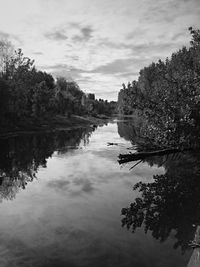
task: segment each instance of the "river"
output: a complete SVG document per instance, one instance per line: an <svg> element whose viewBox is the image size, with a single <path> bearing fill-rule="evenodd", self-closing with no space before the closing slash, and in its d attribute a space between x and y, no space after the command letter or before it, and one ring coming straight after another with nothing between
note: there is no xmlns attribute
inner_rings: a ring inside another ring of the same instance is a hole
<svg viewBox="0 0 200 267"><path fill-rule="evenodd" d="M131 142L121 134L120 124L115 121L94 129L77 129L66 132L62 131L53 133L20 136L0 140L1 149L0 154L0 171L1 175L0 196L1 201L0 206L0 267L7 267L17 266L24 267L32 266L37 267L82 267L115 266L119 267L176 266L186 266L191 254L191 250L182 251L180 247L173 248L177 240L176 228L169 233L162 243L159 238L153 237L150 229L146 234L143 226L137 228L134 233L121 225L122 216L121 209L127 207L140 194L132 189L136 182L152 182L154 174L164 174L164 167L146 162L141 163L130 171L131 164L120 167L117 161L119 153L127 153L127 148L131 146ZM108 146L107 142L119 143L119 145Z"/></svg>

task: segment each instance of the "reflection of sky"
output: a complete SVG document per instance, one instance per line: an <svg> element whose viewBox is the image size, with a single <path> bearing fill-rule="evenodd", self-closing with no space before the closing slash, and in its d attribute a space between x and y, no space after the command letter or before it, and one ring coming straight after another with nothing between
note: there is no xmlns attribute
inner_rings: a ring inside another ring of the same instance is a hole
<svg viewBox="0 0 200 267"><path fill-rule="evenodd" d="M135 194L132 190L132 186L141 179L150 179L154 173L162 172L163 169L151 168L146 164L138 165L131 173L128 167L120 168L117 162L117 155L125 150L130 144L118 136L116 123L99 128L92 134L89 145L85 147L81 144L79 148L60 157L56 154L47 163L47 168L41 168L38 173L38 179L28 184L27 189L18 193L15 200L8 202L4 201L0 207L1 216L0 225L0 266L75 266L186 266L188 255L182 256L180 252L172 249L173 243L172 236L163 245L152 239L150 234L145 235L140 229L134 235L122 228L120 224L120 212L122 207L126 207L133 199ZM120 146L107 147L107 142L118 142Z"/></svg>

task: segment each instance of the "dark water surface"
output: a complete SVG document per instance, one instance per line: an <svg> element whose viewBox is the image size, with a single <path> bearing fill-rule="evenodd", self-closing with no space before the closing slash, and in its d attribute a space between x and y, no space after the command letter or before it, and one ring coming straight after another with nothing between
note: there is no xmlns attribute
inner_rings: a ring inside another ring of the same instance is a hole
<svg viewBox="0 0 200 267"><path fill-rule="evenodd" d="M0 267L25 266L44 267L81 266L86 267L105 266L138 267L155 266L186 266L191 254L191 250L186 250L184 255L179 247L175 249L173 247L177 240L176 230L170 232L164 243L152 237L151 231L144 233L143 227L137 228L134 234L121 226L121 209L130 205L139 193L131 189L137 181L151 182L153 174L164 174L164 167L151 166L147 163L142 163L135 167L133 171L129 171L129 166L120 167L117 161L118 154L126 151L131 145L123 133L123 125L115 122L93 130L89 129L78 129L66 132L62 132L24 136L0 140L0 215ZM107 146L107 142L121 143L119 146Z"/></svg>

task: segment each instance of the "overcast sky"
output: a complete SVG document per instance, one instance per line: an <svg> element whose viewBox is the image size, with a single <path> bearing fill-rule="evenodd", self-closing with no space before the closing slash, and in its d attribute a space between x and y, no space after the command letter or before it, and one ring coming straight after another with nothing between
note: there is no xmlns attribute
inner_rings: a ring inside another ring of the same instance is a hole
<svg viewBox="0 0 200 267"><path fill-rule="evenodd" d="M137 79L139 70L153 61L170 56L171 53L184 45L188 45L190 38L188 31L189 26L200 28L200 0L5 0L0 0L0 38L7 38L11 40L16 48L21 47L25 55L35 60L37 68L51 73L55 76L63 76L74 79L84 92L94 92L97 98L116 100L122 83Z"/></svg>

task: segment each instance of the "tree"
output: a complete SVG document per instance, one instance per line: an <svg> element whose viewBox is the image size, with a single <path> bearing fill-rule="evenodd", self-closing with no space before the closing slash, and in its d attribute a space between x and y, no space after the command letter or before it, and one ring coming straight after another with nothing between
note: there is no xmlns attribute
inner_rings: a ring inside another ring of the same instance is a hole
<svg viewBox="0 0 200 267"><path fill-rule="evenodd" d="M84 94L80 89L76 82L72 81L68 81L63 77L58 77L56 83L56 95L58 111L62 114L68 114L69 117L72 113L77 114L81 114L83 111L83 107L81 103L82 97Z"/></svg>
<svg viewBox="0 0 200 267"><path fill-rule="evenodd" d="M5 117L8 111L8 105L7 105L9 98L9 89L8 85L5 81L5 80L0 77L0 119L2 123L5 119Z"/></svg>
<svg viewBox="0 0 200 267"><path fill-rule="evenodd" d="M35 85L33 92L32 105L32 115L35 117L43 117L47 114L50 109L50 103L52 96L52 91L47 85L45 81L43 81Z"/></svg>
<svg viewBox="0 0 200 267"><path fill-rule="evenodd" d="M71 94L68 89L68 84L65 78L63 77L58 77L56 83L56 89L55 87L56 92L57 108L58 112L63 115L66 114L68 114L69 118L71 116L71 112L72 110L74 97Z"/></svg>
<svg viewBox="0 0 200 267"><path fill-rule="evenodd" d="M162 144L167 146L180 144L180 133L185 128L189 127L194 128L200 123L200 40L200 31L189 28L192 37L191 46L188 48L184 47L171 55L171 58L168 58L164 61L160 60L156 63L153 63L141 70L138 81L134 81L131 85L130 83L120 91L118 101L119 111L123 114L139 113L147 123L144 123L143 135L156 140L159 147ZM171 140L176 140L176 144L168 142Z"/></svg>

